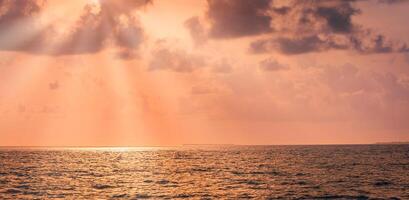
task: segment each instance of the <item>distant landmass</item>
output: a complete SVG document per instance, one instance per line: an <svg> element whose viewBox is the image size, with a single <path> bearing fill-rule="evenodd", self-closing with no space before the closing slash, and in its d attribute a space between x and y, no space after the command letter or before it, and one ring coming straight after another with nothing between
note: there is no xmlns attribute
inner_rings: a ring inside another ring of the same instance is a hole
<svg viewBox="0 0 409 200"><path fill-rule="evenodd" d="M237 146L234 144L202 144L198 143L200 144L183 144L183 146Z"/></svg>
<svg viewBox="0 0 409 200"><path fill-rule="evenodd" d="M409 144L409 141L405 141L401 142L378 142L374 144Z"/></svg>

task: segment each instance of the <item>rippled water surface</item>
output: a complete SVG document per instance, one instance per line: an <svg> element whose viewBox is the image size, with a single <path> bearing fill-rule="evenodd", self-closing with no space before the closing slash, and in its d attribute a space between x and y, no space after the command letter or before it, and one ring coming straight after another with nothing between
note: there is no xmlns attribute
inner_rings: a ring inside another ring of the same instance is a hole
<svg viewBox="0 0 409 200"><path fill-rule="evenodd" d="M201 199L321 199L329 198L340 199L365 199L372 198L409 199L409 145L355 145L353 146L230 146L157 148L101 149L0 149L0 199L47 199L51 198L64 199L180 199L184 198Z"/></svg>

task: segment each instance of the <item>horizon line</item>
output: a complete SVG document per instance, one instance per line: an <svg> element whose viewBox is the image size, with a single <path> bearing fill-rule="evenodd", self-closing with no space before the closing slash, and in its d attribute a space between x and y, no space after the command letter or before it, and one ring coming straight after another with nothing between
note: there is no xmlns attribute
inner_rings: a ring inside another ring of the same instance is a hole
<svg viewBox="0 0 409 200"><path fill-rule="evenodd" d="M90 145L64 145L60 146L54 145L46 146L48 145L0 145L0 148L146 148L169 147L177 147L200 146L326 146L359 145L398 145L409 144L409 141L405 141L403 142L384 142L362 143L319 143L315 144L311 143L301 144L191 144L169 145L136 145L132 146L124 145L94 145L96 146Z"/></svg>

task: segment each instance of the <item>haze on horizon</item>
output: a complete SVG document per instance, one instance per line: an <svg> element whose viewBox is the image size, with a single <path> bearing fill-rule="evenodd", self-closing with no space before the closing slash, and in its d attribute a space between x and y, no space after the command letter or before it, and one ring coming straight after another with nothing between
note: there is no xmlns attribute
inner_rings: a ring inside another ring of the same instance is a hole
<svg viewBox="0 0 409 200"><path fill-rule="evenodd" d="M409 1L393 0L362 1L264 0L86 0L71 1L57 0L0 0L0 146L135 146L195 144L330 144L390 142L409 141L409 40L409 11Z"/></svg>

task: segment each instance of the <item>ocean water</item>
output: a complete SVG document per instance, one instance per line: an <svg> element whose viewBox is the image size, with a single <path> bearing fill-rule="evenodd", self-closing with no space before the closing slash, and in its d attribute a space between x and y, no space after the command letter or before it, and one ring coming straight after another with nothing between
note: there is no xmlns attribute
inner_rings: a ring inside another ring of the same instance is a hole
<svg viewBox="0 0 409 200"><path fill-rule="evenodd" d="M60 149L56 148L34 149L0 148L0 199L199 199L368 199L409 199L409 145L347 145L343 146L198 146L163 148L74 148Z"/></svg>

